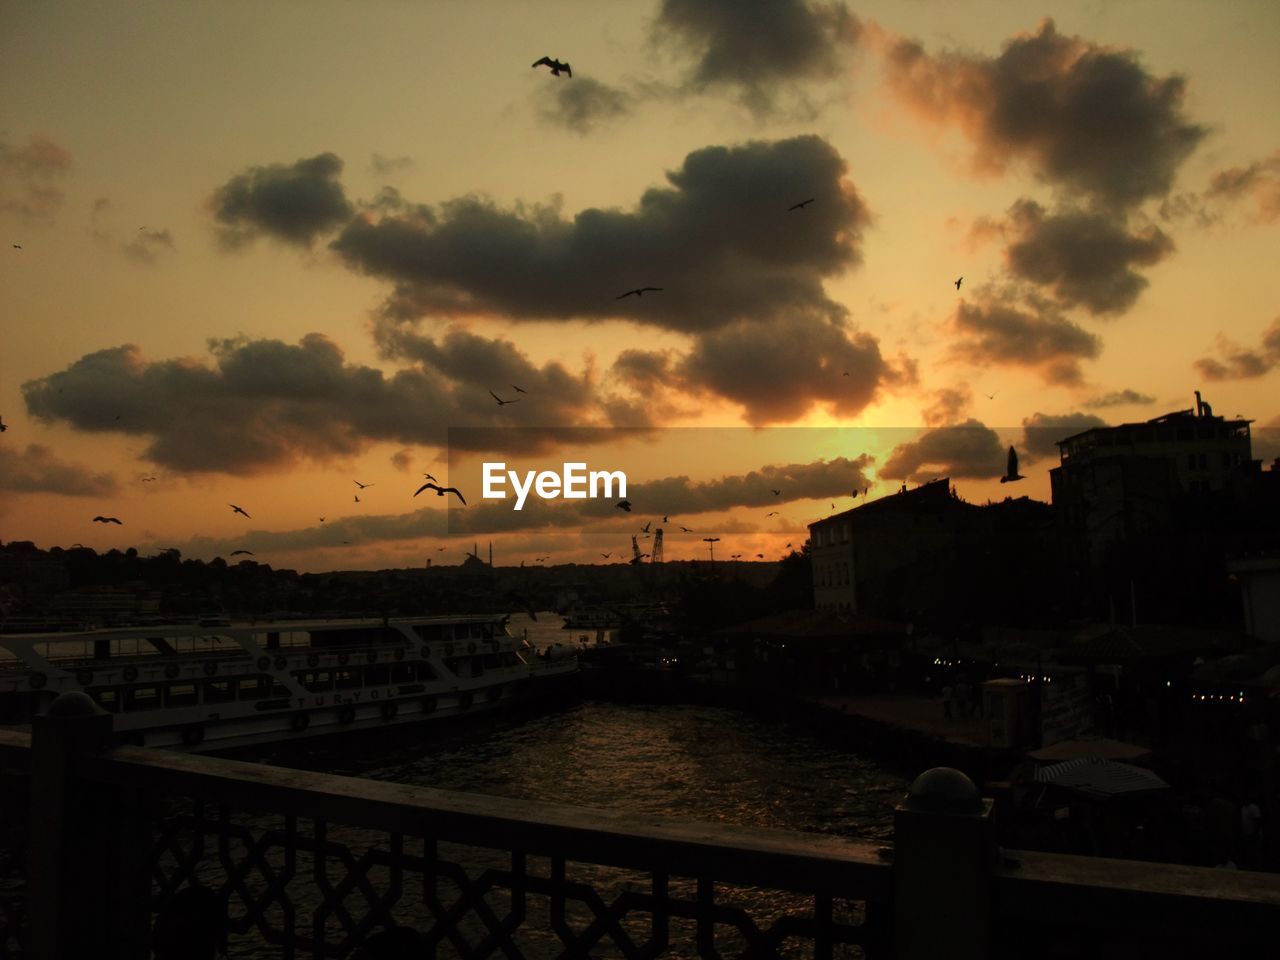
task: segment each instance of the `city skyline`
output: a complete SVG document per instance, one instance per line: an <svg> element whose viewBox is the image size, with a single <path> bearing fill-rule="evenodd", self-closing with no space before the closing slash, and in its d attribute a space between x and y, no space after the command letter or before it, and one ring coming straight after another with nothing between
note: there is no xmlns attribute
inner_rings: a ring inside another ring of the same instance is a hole
<svg viewBox="0 0 1280 960"><path fill-rule="evenodd" d="M1280 67L1269 51L1280 11L1259 1L1222 11L1205 4L753 4L667 1L614 4L496 5L131 5L126 8L0 6L0 78L12 94L0 108L0 221L7 233L0 283L5 346L0 373L0 538L64 546L172 548L202 559L249 547L259 562L306 571L407 566L464 557L473 533L440 528L441 502L412 495L427 473L468 469L482 451L446 447L450 428L546 430L541 466L602 457L668 497L580 527L530 516L499 539L503 557L592 562L609 539L686 505L691 535L666 539L667 559L702 557L704 530L730 531L726 550L775 558L855 485L876 496L945 475L968 500L1048 494L1049 438L1193 407L1197 388L1220 415L1256 420L1255 458L1280 455L1274 367L1280 363L1280 319L1271 250L1280 216L1280 123L1267 107ZM732 443L652 438L666 425L724 430ZM1001 488L1008 444L1018 446L1027 480ZM774 518L759 498L780 475L789 481ZM546 56L572 65L572 77L529 65ZM563 443L569 426L599 431L592 443Z"/></svg>

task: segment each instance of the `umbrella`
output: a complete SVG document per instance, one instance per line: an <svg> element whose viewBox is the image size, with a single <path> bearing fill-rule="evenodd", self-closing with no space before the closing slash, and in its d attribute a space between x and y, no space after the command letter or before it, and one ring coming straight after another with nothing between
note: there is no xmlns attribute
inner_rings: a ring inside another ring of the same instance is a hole
<svg viewBox="0 0 1280 960"><path fill-rule="evenodd" d="M1170 786L1152 771L1134 765L1111 760L1082 757L1050 765L1037 770L1035 776L1037 782L1052 784L1076 791L1096 798L1107 798L1119 795L1165 789Z"/></svg>

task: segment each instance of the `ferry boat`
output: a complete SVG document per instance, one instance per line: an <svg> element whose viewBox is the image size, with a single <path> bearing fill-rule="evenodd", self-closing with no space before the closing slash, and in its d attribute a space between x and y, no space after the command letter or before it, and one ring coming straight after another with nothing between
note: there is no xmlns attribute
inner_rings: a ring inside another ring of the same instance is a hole
<svg viewBox="0 0 1280 960"><path fill-rule="evenodd" d="M82 690L113 717L113 730L122 742L197 751L217 750L334 732L383 727L488 710L559 686L578 674L576 649L560 644L542 653L507 633L503 614L428 617L231 623L217 618L186 624L154 624L52 633L0 634L0 724L25 725L63 691Z"/></svg>

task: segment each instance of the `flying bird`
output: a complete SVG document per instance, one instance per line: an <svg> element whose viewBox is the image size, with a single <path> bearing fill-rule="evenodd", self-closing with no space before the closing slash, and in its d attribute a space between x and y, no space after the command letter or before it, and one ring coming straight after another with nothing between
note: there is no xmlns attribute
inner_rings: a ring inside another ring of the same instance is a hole
<svg viewBox="0 0 1280 960"><path fill-rule="evenodd" d="M550 69L552 76L559 76L563 71L568 77L572 77L570 66L567 62L563 62L553 59L548 56L545 56L534 62L531 66L535 68L541 65L547 65Z"/></svg>
<svg viewBox="0 0 1280 960"><path fill-rule="evenodd" d="M352 481L362 490L376 484L370 483L366 484L359 481Z"/></svg>
<svg viewBox="0 0 1280 960"><path fill-rule="evenodd" d="M424 473L424 478L430 481L434 482L438 482L437 478L432 475L428 473Z"/></svg>
<svg viewBox="0 0 1280 960"><path fill-rule="evenodd" d="M157 480L157 477L153 475L154 476L149 476L141 478L141 482L152 482Z"/></svg>
<svg viewBox="0 0 1280 960"><path fill-rule="evenodd" d="M455 487L441 487L437 484L428 482L422 485L414 494L415 497L425 490L430 489L435 490L438 497L442 497L451 492L455 494L464 505L466 505L465 499L459 490Z"/></svg>
<svg viewBox="0 0 1280 960"><path fill-rule="evenodd" d="M603 553L600 557L607 559L611 558L611 553Z"/></svg>
<svg viewBox="0 0 1280 960"><path fill-rule="evenodd" d="M1 417L0 420L0 432L3 432L7 430L7 426L3 422Z"/></svg>
<svg viewBox="0 0 1280 960"><path fill-rule="evenodd" d="M766 519L775 515L777 515L780 513L777 511L772 511L766 514Z"/></svg>
<svg viewBox="0 0 1280 960"><path fill-rule="evenodd" d="M12 244L12 245L14 249L22 249L22 245L15 243Z"/></svg>
<svg viewBox="0 0 1280 960"><path fill-rule="evenodd" d="M232 551L230 555L232 556L241 555L245 555L254 556L253 552L243 549L237 549L239 550Z"/></svg>
<svg viewBox="0 0 1280 960"><path fill-rule="evenodd" d="M1025 478L1018 474L1018 459L1016 451L1014 447L1010 446L1008 454L1006 474L999 479L1001 483L1011 482L1023 479Z"/></svg>
<svg viewBox="0 0 1280 960"><path fill-rule="evenodd" d="M354 495L354 502L357 503L361 502L359 497L358 495Z"/></svg>
<svg viewBox="0 0 1280 960"><path fill-rule="evenodd" d="M118 525L122 525L122 521L114 517L94 516L93 522L108 523L113 523Z"/></svg>
<svg viewBox="0 0 1280 960"><path fill-rule="evenodd" d="M645 525L641 529L642 533L647 533L650 531L651 521L647 521Z"/></svg>
<svg viewBox="0 0 1280 960"><path fill-rule="evenodd" d="M520 402L520 398L516 398L511 400L504 400L489 390L491 396L495 399L500 407L507 404L518 402Z"/></svg>
<svg viewBox="0 0 1280 960"><path fill-rule="evenodd" d="M669 522L668 517L667 515L663 515L662 521L664 524L668 522Z"/></svg>
<svg viewBox="0 0 1280 960"><path fill-rule="evenodd" d="M627 512L631 512L632 506L631 502L629 500L623 499L616 504L616 508L621 509Z"/></svg>
<svg viewBox="0 0 1280 960"><path fill-rule="evenodd" d="M813 202L815 198L812 197L792 205L788 208L788 212L804 208L809 204Z"/></svg>
<svg viewBox="0 0 1280 960"><path fill-rule="evenodd" d="M227 504L232 508L235 513L241 514L251 519L250 515L242 508L234 504Z"/></svg>
<svg viewBox="0 0 1280 960"><path fill-rule="evenodd" d="M757 558L763 559L764 557L765 556L761 553L756 554Z"/></svg>
<svg viewBox="0 0 1280 960"><path fill-rule="evenodd" d="M772 489L771 487L771 491L774 496L779 496L780 494L780 489Z"/></svg>
<svg viewBox="0 0 1280 960"><path fill-rule="evenodd" d="M629 296L634 295L642 297L644 292L651 291L661 292L664 288L648 286L640 288L632 289L614 299L623 299Z"/></svg>
<svg viewBox="0 0 1280 960"><path fill-rule="evenodd" d="M696 532L690 528L689 528L682 526L680 528L682 532Z"/></svg>
<svg viewBox="0 0 1280 960"><path fill-rule="evenodd" d="M959 290L961 286L963 279L963 275L954 281L954 284L957 290Z"/></svg>
<svg viewBox="0 0 1280 960"><path fill-rule="evenodd" d="M516 385L512 384L512 389L523 394L528 392Z"/></svg>
<svg viewBox="0 0 1280 960"><path fill-rule="evenodd" d="M441 546L443 547L437 547L438 552L446 550L448 548Z"/></svg>
<svg viewBox="0 0 1280 960"><path fill-rule="evenodd" d="M320 521L322 523L326 521L326 518L324 517L319 517L319 523Z"/></svg>

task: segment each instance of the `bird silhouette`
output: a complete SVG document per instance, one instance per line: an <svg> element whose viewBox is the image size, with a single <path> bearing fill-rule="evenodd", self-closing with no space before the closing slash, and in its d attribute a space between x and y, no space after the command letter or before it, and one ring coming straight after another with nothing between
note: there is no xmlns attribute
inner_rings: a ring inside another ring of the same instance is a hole
<svg viewBox="0 0 1280 960"><path fill-rule="evenodd" d="M616 508L621 509L627 512L631 512L632 506L631 502L629 500L623 499L616 504Z"/></svg>
<svg viewBox="0 0 1280 960"><path fill-rule="evenodd" d="M650 531L651 521L647 521L645 525L641 529L642 533L647 533Z"/></svg>
<svg viewBox="0 0 1280 960"><path fill-rule="evenodd" d="M692 528L688 528L683 526L680 526L681 531L684 532L695 532Z"/></svg>
<svg viewBox="0 0 1280 960"><path fill-rule="evenodd" d="M376 484L372 483L368 483L368 484L352 480L361 490Z"/></svg>
<svg viewBox="0 0 1280 960"><path fill-rule="evenodd" d="M664 524L669 522L668 517L668 515L664 515L662 519L662 521Z"/></svg>
<svg viewBox="0 0 1280 960"><path fill-rule="evenodd" d="M428 473L424 473L424 478L430 481L434 482L438 482L437 478L432 475Z"/></svg>
<svg viewBox="0 0 1280 960"><path fill-rule="evenodd" d="M607 559L611 558L611 553L603 553L600 557Z"/></svg>
<svg viewBox="0 0 1280 960"><path fill-rule="evenodd" d="M234 504L228 504L233 510L236 513L244 515L247 518L251 518L249 514L242 508Z"/></svg>
<svg viewBox="0 0 1280 960"><path fill-rule="evenodd" d="M106 523L113 523L118 525L122 525L122 521L114 517L94 516L93 522Z"/></svg>
<svg viewBox="0 0 1280 960"><path fill-rule="evenodd" d="M153 482L157 480L157 476L151 475L153 476L149 476L141 478L141 482Z"/></svg>
<svg viewBox="0 0 1280 960"><path fill-rule="evenodd" d="M359 497L358 495L354 495L354 502L357 503L361 502Z"/></svg>
<svg viewBox="0 0 1280 960"><path fill-rule="evenodd" d="M327 519L324 517L319 517L319 522L324 523Z"/></svg>
<svg viewBox="0 0 1280 960"><path fill-rule="evenodd" d="M459 490L455 487L441 487L437 484L428 482L422 485L414 494L415 497L425 490L430 489L435 490L438 497L442 497L451 492L455 494L464 505L466 505L465 499Z"/></svg>
<svg viewBox="0 0 1280 960"><path fill-rule="evenodd" d="M518 392L524 394L528 392L516 385L512 384L512 389Z"/></svg>
<svg viewBox="0 0 1280 960"><path fill-rule="evenodd" d="M856 488L852 490L852 494L851 494L854 499L856 499L859 493L859 492Z"/></svg>
<svg viewBox="0 0 1280 960"><path fill-rule="evenodd" d="M237 549L239 550L232 551L230 555L232 556L241 555L245 555L254 556L253 552L243 549Z"/></svg>
<svg viewBox="0 0 1280 960"><path fill-rule="evenodd" d="M985 394L984 392L984 396L985 396L989 399L994 399L995 394Z"/></svg>
<svg viewBox="0 0 1280 960"><path fill-rule="evenodd" d="M3 422L1 417L0 420L0 432L4 432L7 430L7 426Z"/></svg>
<svg viewBox="0 0 1280 960"><path fill-rule="evenodd" d="M621 295L618 296L614 299L623 299L634 294L638 297L642 297L644 292L651 291L661 292L664 288L645 286L647 287L638 288L630 290Z"/></svg>
<svg viewBox="0 0 1280 960"><path fill-rule="evenodd" d="M779 496L780 494L780 489L772 489L771 487L771 491L774 496Z"/></svg>
<svg viewBox="0 0 1280 960"><path fill-rule="evenodd" d="M815 198L812 197L792 205L788 208L788 212L804 208L809 204L813 202Z"/></svg>
<svg viewBox="0 0 1280 960"><path fill-rule="evenodd" d="M1013 482L1025 478L1018 474L1018 459L1015 447L1009 446L1006 474L1000 478L1000 483Z"/></svg>
<svg viewBox="0 0 1280 960"><path fill-rule="evenodd" d="M955 286L958 291L961 286L963 279L963 275L954 281Z"/></svg>
<svg viewBox="0 0 1280 960"><path fill-rule="evenodd" d="M763 559L764 557L765 556L761 553L756 554L757 558Z"/></svg>
<svg viewBox="0 0 1280 960"><path fill-rule="evenodd" d="M489 390L491 396L495 399L500 407L507 404L519 402L521 398L517 398L510 400L504 400Z"/></svg>
<svg viewBox="0 0 1280 960"><path fill-rule="evenodd" d="M22 249L22 245L15 243L12 244L12 245L14 249Z"/></svg>
<svg viewBox="0 0 1280 960"><path fill-rule="evenodd" d="M567 62L563 62L553 59L548 56L544 56L530 65L535 68L541 65L547 65L550 69L552 76L559 76L563 71L568 77L572 77L570 66Z"/></svg>
<svg viewBox="0 0 1280 960"><path fill-rule="evenodd" d="M779 511L772 511L766 514L766 519L773 516L778 515L779 515Z"/></svg>

